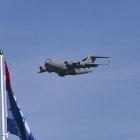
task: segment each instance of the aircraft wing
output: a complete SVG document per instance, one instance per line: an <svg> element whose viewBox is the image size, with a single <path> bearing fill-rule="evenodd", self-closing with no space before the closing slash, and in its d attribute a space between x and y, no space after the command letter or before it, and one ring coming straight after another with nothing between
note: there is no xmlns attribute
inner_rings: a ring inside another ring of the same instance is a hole
<svg viewBox="0 0 140 140"><path fill-rule="evenodd" d="M99 66L100 65L109 65L110 61L108 63L102 64L85 64L86 67L94 67L94 68Z"/></svg>
<svg viewBox="0 0 140 140"><path fill-rule="evenodd" d="M73 66L71 67L76 68L87 68L94 67L94 68L99 66L100 65L109 65L110 64L110 60L107 62L109 63L99 64L87 63L83 64L77 63L73 63Z"/></svg>
<svg viewBox="0 0 140 140"><path fill-rule="evenodd" d="M76 65L74 66L73 64L73 68L87 68L94 67L98 67L99 64L85 64L83 65Z"/></svg>
<svg viewBox="0 0 140 140"><path fill-rule="evenodd" d="M80 62L65 61L64 62L68 68L87 68L94 67L98 67L98 65L108 65L110 62L109 63L110 59L107 64L95 64L94 61L98 58L109 58L109 57L95 56L91 56L89 57L88 57L84 59Z"/></svg>

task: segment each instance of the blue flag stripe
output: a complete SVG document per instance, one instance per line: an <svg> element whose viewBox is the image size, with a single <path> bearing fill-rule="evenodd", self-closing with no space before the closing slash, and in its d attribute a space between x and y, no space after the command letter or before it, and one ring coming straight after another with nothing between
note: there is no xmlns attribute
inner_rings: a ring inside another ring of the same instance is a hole
<svg viewBox="0 0 140 140"><path fill-rule="evenodd" d="M5 62L6 81L6 85L7 97L7 106L8 110L7 125L7 131L11 133L12 134L16 135L22 139L20 140L35 140L31 132L30 131L30 130L21 111L18 106L14 95L11 87L10 81L10 77L7 65L6 64Z"/></svg>
<svg viewBox="0 0 140 140"><path fill-rule="evenodd" d="M7 118L7 128L8 132L12 133L10 134L18 135L18 131L14 120L9 118Z"/></svg>

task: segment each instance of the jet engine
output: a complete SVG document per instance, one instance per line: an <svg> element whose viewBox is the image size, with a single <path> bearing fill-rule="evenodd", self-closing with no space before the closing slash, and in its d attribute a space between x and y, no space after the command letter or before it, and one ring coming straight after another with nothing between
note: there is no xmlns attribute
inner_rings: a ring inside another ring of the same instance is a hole
<svg viewBox="0 0 140 140"><path fill-rule="evenodd" d="M41 72L43 68L40 66L39 68Z"/></svg>
<svg viewBox="0 0 140 140"><path fill-rule="evenodd" d="M82 63L78 62L76 63L79 65Z"/></svg>

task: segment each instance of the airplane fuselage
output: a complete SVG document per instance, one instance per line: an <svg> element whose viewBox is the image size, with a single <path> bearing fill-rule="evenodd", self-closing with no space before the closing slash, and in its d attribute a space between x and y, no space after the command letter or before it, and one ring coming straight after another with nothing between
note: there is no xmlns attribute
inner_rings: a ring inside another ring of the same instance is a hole
<svg viewBox="0 0 140 140"><path fill-rule="evenodd" d="M40 69L39 73L45 72L49 72L49 73L53 72L58 74L59 76L72 75L76 75L90 73L92 72L90 68L94 68L99 66L100 65L108 65L109 63L110 62L103 64L95 64L94 61L98 58L109 58L109 57L93 56L88 56L90 57L86 57L86 58L79 62L67 61L63 61L55 59L48 59L45 61L45 65L43 67L41 66L39 67Z"/></svg>
<svg viewBox="0 0 140 140"><path fill-rule="evenodd" d="M91 68L74 68L71 66L68 67L65 62L66 61L62 61L54 59L48 59L46 62L47 65L44 67L42 67L42 72L43 72L47 71L51 73L51 72L55 72L56 73L60 76L71 75L77 75L82 74L89 73L93 72L89 69Z"/></svg>

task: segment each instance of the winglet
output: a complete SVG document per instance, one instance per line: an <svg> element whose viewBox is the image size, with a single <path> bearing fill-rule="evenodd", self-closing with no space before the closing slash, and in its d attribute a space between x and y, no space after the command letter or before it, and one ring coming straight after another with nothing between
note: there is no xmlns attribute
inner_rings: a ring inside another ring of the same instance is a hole
<svg viewBox="0 0 140 140"><path fill-rule="evenodd" d="M106 62L106 65L109 65L111 61L111 60L110 58L107 64Z"/></svg>

